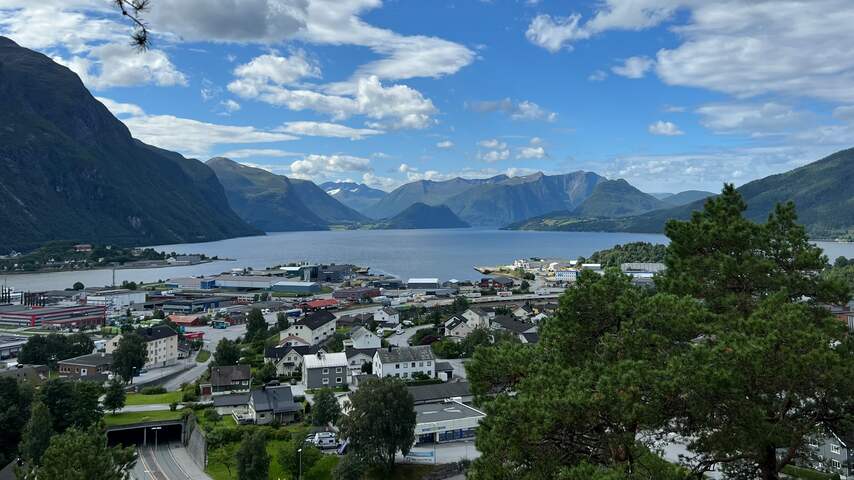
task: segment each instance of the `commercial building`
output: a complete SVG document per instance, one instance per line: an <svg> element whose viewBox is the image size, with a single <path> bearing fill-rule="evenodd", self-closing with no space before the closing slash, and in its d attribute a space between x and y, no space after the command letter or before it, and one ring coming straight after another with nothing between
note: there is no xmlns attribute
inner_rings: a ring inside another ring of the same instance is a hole
<svg viewBox="0 0 854 480"><path fill-rule="evenodd" d="M467 404L473 401L473 395L470 389L469 382L451 382L435 384L410 386L406 387L409 392L413 397L415 405L423 404L443 402L447 400L452 400Z"/></svg>
<svg viewBox="0 0 854 480"><path fill-rule="evenodd" d="M269 276L243 275L220 275L215 278L215 284L217 288L245 290L267 290L271 288L273 284L281 280L277 277Z"/></svg>
<svg viewBox="0 0 854 480"><path fill-rule="evenodd" d="M373 298L380 296L380 289L373 287L354 287L350 288L346 288L337 290L333 293L333 298L353 302L357 302L364 299Z"/></svg>
<svg viewBox="0 0 854 480"><path fill-rule="evenodd" d="M437 289L441 286L438 278L410 278L407 282L407 289Z"/></svg>
<svg viewBox="0 0 854 480"><path fill-rule="evenodd" d="M112 366L112 355L104 353L93 353L59 361L57 364L60 376L79 377L90 376L100 374L104 374L110 371Z"/></svg>
<svg viewBox="0 0 854 480"><path fill-rule="evenodd" d="M333 388L346 386L348 383L348 366L346 354L344 352L330 353L320 351L313 355L308 355L303 358L303 362L302 381L307 389L313 389L327 387Z"/></svg>
<svg viewBox="0 0 854 480"><path fill-rule="evenodd" d="M16 358L22 347L27 343L28 337L13 335L4 335L0 335L0 359Z"/></svg>
<svg viewBox="0 0 854 480"><path fill-rule="evenodd" d="M420 346L400 347L391 347L378 349L373 360L373 372L378 378L389 377L397 377L405 379L409 379L422 374L430 378L435 378L435 357L429 344Z"/></svg>
<svg viewBox="0 0 854 480"><path fill-rule="evenodd" d="M289 281L281 281L274 283L271 287L272 292L302 294L312 294L321 292L321 288L320 284L313 282Z"/></svg>
<svg viewBox="0 0 854 480"><path fill-rule="evenodd" d="M119 311L127 309L136 304L144 304L146 301L146 292L126 289L104 289L85 293L86 304L102 306L106 307L108 311Z"/></svg>
<svg viewBox="0 0 854 480"><path fill-rule="evenodd" d="M216 280L212 278L184 277L166 280L165 285L170 288L175 288L197 290L215 289Z"/></svg>
<svg viewBox="0 0 854 480"><path fill-rule="evenodd" d="M444 443L473 438L480 422L487 414L457 401L450 400L430 403L415 404L416 419L415 436L417 444L423 444Z"/></svg>
<svg viewBox="0 0 854 480"><path fill-rule="evenodd" d="M146 342L147 350L147 362L143 367L147 369L172 365L177 362L179 356L178 345L178 334L168 326L163 325L152 327L140 328L135 331ZM105 349L107 353L112 354L118 346L123 335L118 335L108 341Z"/></svg>
<svg viewBox="0 0 854 480"><path fill-rule="evenodd" d="M224 297L201 297L197 298L179 298L168 300L164 302L162 308L165 313L176 313L186 315L194 313L202 312L213 309L217 309L231 303L231 299Z"/></svg>
<svg viewBox="0 0 854 480"><path fill-rule="evenodd" d="M89 328L101 326L105 323L106 315L106 307L94 305L82 305L47 307L35 307L20 305L6 305L0 307L0 325L23 327L70 328Z"/></svg>

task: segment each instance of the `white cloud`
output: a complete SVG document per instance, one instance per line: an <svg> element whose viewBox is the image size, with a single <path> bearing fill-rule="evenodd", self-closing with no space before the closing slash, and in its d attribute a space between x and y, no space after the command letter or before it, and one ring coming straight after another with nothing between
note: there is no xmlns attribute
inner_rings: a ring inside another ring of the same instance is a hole
<svg viewBox="0 0 854 480"><path fill-rule="evenodd" d="M588 34L578 27L581 17L578 13L565 17L553 17L549 15L539 15L535 17L529 25L526 33L526 37L530 42L543 48L553 53L558 51L565 46L571 50L571 46L567 44L569 41L584 38L589 38Z"/></svg>
<svg viewBox="0 0 854 480"><path fill-rule="evenodd" d="M419 170L405 163L401 163L398 168L399 173L406 173L415 172Z"/></svg>
<svg viewBox="0 0 854 480"><path fill-rule="evenodd" d="M309 58L304 50L297 49L289 56L280 56L276 51L253 58L249 63L237 66L234 70L234 75L241 81L249 84L240 88L251 89L255 84L262 85L269 83L277 85L288 85L307 78L320 78L321 74L320 68L315 61Z"/></svg>
<svg viewBox="0 0 854 480"><path fill-rule="evenodd" d="M854 120L854 105L847 105L836 107L833 111L833 117L839 119L839 120L850 121Z"/></svg>
<svg viewBox="0 0 854 480"><path fill-rule="evenodd" d="M605 80L608 76L607 72L606 72L602 70L596 70L588 76L588 80L592 82L600 82Z"/></svg>
<svg viewBox="0 0 854 480"><path fill-rule="evenodd" d="M448 140L443 140L445 141L441 141L436 144L436 147L442 149L450 149L454 147L454 143L452 141Z"/></svg>
<svg viewBox="0 0 854 480"><path fill-rule="evenodd" d="M493 149L507 149L507 144L496 139L486 139L478 142L477 145L484 148Z"/></svg>
<svg viewBox="0 0 854 480"><path fill-rule="evenodd" d="M557 117L557 113L546 110L537 104L533 102L525 100L519 102L515 102L508 98L498 100L492 100L468 102L464 105L469 110L481 113L501 112L508 115L514 120L540 120L550 122L556 121Z"/></svg>
<svg viewBox="0 0 854 480"><path fill-rule="evenodd" d="M371 172L367 172L362 175L362 183L374 188L380 189L385 191L389 191L401 185L403 182L400 180L388 177L378 176Z"/></svg>
<svg viewBox="0 0 854 480"><path fill-rule="evenodd" d="M541 159L546 157L546 153L544 147L540 146L534 146L530 147L521 147L517 153L516 158L521 159Z"/></svg>
<svg viewBox="0 0 854 480"><path fill-rule="evenodd" d="M152 49L137 53L125 43L117 43L98 46L90 49L87 55L76 55L67 59L56 55L53 60L65 65L77 74L86 86L96 91L109 88L153 84L158 86L187 85L187 79L171 62L164 51Z"/></svg>
<svg viewBox="0 0 854 480"><path fill-rule="evenodd" d="M285 133L264 131L250 126L238 126L215 124L169 115L155 115L147 114L137 105L116 102L105 98L99 98L101 102L116 115L122 115L121 119L129 129L133 136L146 143L162 148L179 152L187 156L209 156L212 148L219 145L278 142L294 140L298 138Z"/></svg>
<svg viewBox="0 0 854 480"><path fill-rule="evenodd" d="M237 102L231 99L228 99L221 102L220 101L220 105L228 112L233 112L237 111L241 109L241 105Z"/></svg>
<svg viewBox="0 0 854 480"><path fill-rule="evenodd" d="M510 156L510 150L505 148L503 149L486 151L486 152L478 152L478 158L483 161L490 163L508 159Z"/></svg>
<svg viewBox="0 0 854 480"><path fill-rule="evenodd" d="M216 156L219 156L233 159L252 158L282 158L300 156L304 154L277 149L250 149L240 149L227 151Z"/></svg>
<svg viewBox="0 0 854 480"><path fill-rule="evenodd" d="M532 145L540 145L545 142L543 140L543 139L539 137L532 137L529 142Z"/></svg>
<svg viewBox="0 0 854 480"><path fill-rule="evenodd" d="M803 124L811 118L809 114L796 110L790 106L772 102L767 102L760 104L741 103L713 104L701 106L695 112L702 116L701 124L717 133L744 133L756 136L783 133Z"/></svg>
<svg viewBox="0 0 854 480"><path fill-rule="evenodd" d="M622 65L612 67L612 72L618 75L634 79L642 78L654 65L654 61L648 57L640 56L627 58Z"/></svg>
<svg viewBox="0 0 854 480"><path fill-rule="evenodd" d="M296 135L341 138L348 138L352 140L360 140L373 135L378 135L384 133L383 131L374 129L354 128L339 124L323 122L300 121L288 122L275 130Z"/></svg>
<svg viewBox="0 0 854 480"><path fill-rule="evenodd" d="M650 124L648 128L649 133L654 135L669 136L677 136L685 134L679 129L677 125L671 122L667 121L657 121L657 122Z"/></svg>
<svg viewBox="0 0 854 480"><path fill-rule="evenodd" d="M329 155L312 154L291 163L290 168L291 174L299 178L324 178L330 175L346 172L370 172L371 168L369 159L348 155L339 154Z"/></svg>

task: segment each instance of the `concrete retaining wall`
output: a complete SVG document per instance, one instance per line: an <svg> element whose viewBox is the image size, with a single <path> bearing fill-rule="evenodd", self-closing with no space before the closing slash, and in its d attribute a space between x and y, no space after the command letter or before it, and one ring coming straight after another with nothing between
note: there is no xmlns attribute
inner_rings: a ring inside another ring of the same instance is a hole
<svg viewBox="0 0 854 480"><path fill-rule="evenodd" d="M205 470L207 459L207 442L203 430L198 424L194 415L190 415L187 419L187 423L185 427L185 441L186 449L190 456L195 462L201 470Z"/></svg>

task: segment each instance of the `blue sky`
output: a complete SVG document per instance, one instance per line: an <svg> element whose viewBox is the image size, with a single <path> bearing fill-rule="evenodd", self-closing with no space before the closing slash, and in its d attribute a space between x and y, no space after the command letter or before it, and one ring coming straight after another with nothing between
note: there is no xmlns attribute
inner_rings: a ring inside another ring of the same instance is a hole
<svg viewBox="0 0 854 480"><path fill-rule="evenodd" d="M350 179L388 190L413 179L585 170L627 180L646 191L718 190L724 180L739 184L801 165L851 145L854 134L854 6L849 0L726 1L672 0L599 1L469 0L155 0L145 18L152 30L153 49L138 54L127 45L131 26L112 10L108 0L0 0L0 32L25 46L42 51L77 72L86 84L141 140L203 160L219 154L282 174L319 181Z"/></svg>

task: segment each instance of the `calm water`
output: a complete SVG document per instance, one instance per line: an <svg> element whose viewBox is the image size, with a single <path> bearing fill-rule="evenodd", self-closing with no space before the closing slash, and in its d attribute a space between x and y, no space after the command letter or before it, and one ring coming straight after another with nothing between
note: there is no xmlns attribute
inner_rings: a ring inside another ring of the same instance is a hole
<svg viewBox="0 0 854 480"><path fill-rule="evenodd" d="M412 277L437 277L441 280L479 278L473 266L506 264L517 258L534 256L545 257L575 258L618 244L636 241L667 243L664 235L615 233L503 231L485 229L451 229L447 230L375 230L273 233L262 237L246 237L206 243L155 246L167 252L194 253L237 259L233 262L217 262L193 266L115 271L116 281L152 281L173 277L215 274L237 267L261 268L296 261L349 263L370 266L374 272L388 273L405 279ZM66 289L78 280L89 286L110 285L112 273L108 270L1 276L0 280L19 290ZM820 242L830 259L842 255L854 258L854 244Z"/></svg>

